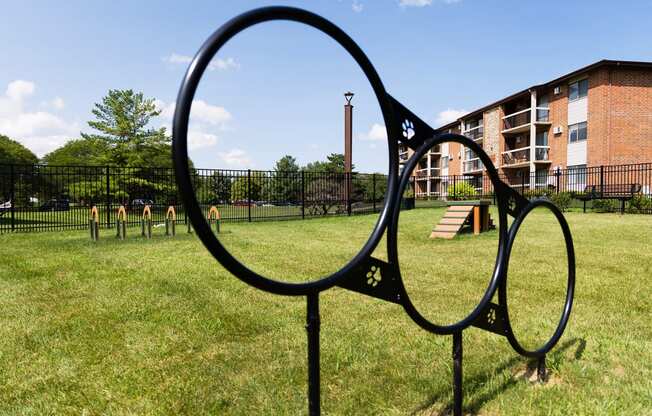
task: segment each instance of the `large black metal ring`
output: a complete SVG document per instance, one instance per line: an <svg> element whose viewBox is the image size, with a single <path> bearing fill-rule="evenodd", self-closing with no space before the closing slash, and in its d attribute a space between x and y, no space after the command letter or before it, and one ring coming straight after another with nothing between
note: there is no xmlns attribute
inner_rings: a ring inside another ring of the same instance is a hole
<svg viewBox="0 0 652 416"><path fill-rule="evenodd" d="M389 219L389 213L397 197L396 189L398 174L398 152L397 145L391 138L400 137L401 133L393 121L392 105L378 74L367 57L357 44L345 33L331 22L317 15L301 9L286 7L266 7L252 10L233 18L222 26L209 37L196 54L185 75L178 94L173 123L173 149L177 183L189 217L200 239L212 255L228 270L241 280L259 289L282 295L305 295L322 291L331 287L348 274L362 261L368 257L381 239ZM284 20L302 23L317 29L329 36L345 49L359 65L370 83L379 103L387 131L389 155L388 186L385 203L378 220L369 238L357 255L338 271L321 279L304 283L290 283L274 280L258 274L241 263L224 247L212 232L203 215L193 190L189 167L187 147L187 135L189 118L192 102L198 85L204 72L219 49L236 34L256 24L276 20Z"/></svg>
<svg viewBox="0 0 652 416"><path fill-rule="evenodd" d="M510 229L508 238L506 254L508 260L505 266L505 278L502 283L499 292L499 303L504 306L505 314L505 322L506 336L509 342L518 353L525 356L536 358L543 356L554 347L561 337L568 322L571 312L574 294L575 280L575 261L574 248L570 229L566 220L561 212L551 201L540 199L531 202L516 218ZM517 340L509 319L509 308L507 298L507 286L509 259L517 233L528 214L537 207L544 207L548 209L553 213L560 225L564 236L567 254L568 266L567 292L564 306L558 326L550 339L541 347L535 350L527 350Z"/></svg>
<svg viewBox="0 0 652 416"><path fill-rule="evenodd" d="M502 279L508 257L506 252L507 232L507 209L509 202L509 196L500 191L501 187L498 174L490 158L478 144L465 136L454 134L443 134L427 140L419 148L405 166L399 182L398 195L402 194L409 181L411 173L426 152L434 146L447 142L456 142L472 150L482 161L485 166L488 175L496 191L496 201L499 212L499 240L495 266L488 285L482 298L473 310L463 319L453 324L447 325L439 325L431 322L420 313L410 299L405 287L399 266L397 242L399 216L400 212L400 198L394 201L393 214L388 230L387 244L389 261L399 279L399 288L402 305L410 317L419 325L426 330L439 334L449 334L460 331L472 324L478 316L491 300Z"/></svg>

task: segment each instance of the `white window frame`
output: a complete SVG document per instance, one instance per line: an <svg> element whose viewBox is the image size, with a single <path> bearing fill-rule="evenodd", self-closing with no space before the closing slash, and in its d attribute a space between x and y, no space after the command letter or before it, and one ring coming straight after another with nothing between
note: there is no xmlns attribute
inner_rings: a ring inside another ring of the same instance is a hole
<svg viewBox="0 0 652 416"><path fill-rule="evenodd" d="M588 96L588 88L589 90L588 82L588 78L585 78L568 84L568 98L569 102L577 101L578 100ZM571 90L573 85L577 85L577 97L573 98L571 96ZM586 85L586 89L584 95L581 95L580 83L584 83L585 81Z"/></svg>
<svg viewBox="0 0 652 416"><path fill-rule="evenodd" d="M568 143L575 143L584 141L588 140L588 126L587 122L582 122L574 124L568 126ZM584 138L580 138L580 126L584 124L584 129L586 133ZM573 140L572 136L575 131L577 137Z"/></svg>

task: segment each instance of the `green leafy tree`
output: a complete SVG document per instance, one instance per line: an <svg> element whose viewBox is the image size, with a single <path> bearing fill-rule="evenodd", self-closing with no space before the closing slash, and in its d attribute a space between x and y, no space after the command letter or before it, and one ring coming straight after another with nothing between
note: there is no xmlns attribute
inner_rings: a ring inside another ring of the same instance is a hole
<svg viewBox="0 0 652 416"><path fill-rule="evenodd" d="M18 142L0 134L0 203L12 199L11 191L13 190L13 201L15 205L27 204L35 189L38 185L29 180L32 169L31 165L37 163L38 159L35 154ZM8 165L19 165L12 167ZM26 180L21 180L24 176Z"/></svg>
<svg viewBox="0 0 652 416"><path fill-rule="evenodd" d="M67 142L61 147L45 155L41 160L48 165L58 165L62 166L71 165L106 165L111 158L110 154L111 150L110 146L106 141L93 138L81 139L71 140Z"/></svg>
<svg viewBox="0 0 652 416"><path fill-rule="evenodd" d="M297 201L300 199L301 187L301 179L300 168L295 158L289 155L286 155L276 162L272 179L269 183L271 184L271 189L267 193L269 197L265 199L289 202Z"/></svg>
<svg viewBox="0 0 652 416"><path fill-rule="evenodd" d="M231 188L231 201L244 201L250 199L254 201L260 200L262 195L264 180L263 175L257 172L252 174L250 179L246 176L242 176L233 182Z"/></svg>
<svg viewBox="0 0 652 416"><path fill-rule="evenodd" d="M145 98L142 93L136 93L132 89L127 90L110 90L100 103L96 103L92 112L96 119L88 122L89 126L98 132L90 134L81 133L84 139L92 139L104 141L111 149L110 158L108 162L118 166L144 166L171 167L171 154L170 139L166 133L166 129L162 127L157 129L149 127L151 120L160 115L160 110L157 109L153 98Z"/></svg>
<svg viewBox="0 0 652 416"><path fill-rule="evenodd" d="M326 161L317 161L309 163L304 167L304 170L310 172L322 172L339 173L343 173L345 167L344 158L344 154L333 153L328 155ZM352 170L354 170L356 166L352 166Z"/></svg>
<svg viewBox="0 0 652 416"><path fill-rule="evenodd" d="M18 142L0 134L0 164L4 165L13 164L34 164L38 162L36 155L27 148Z"/></svg>

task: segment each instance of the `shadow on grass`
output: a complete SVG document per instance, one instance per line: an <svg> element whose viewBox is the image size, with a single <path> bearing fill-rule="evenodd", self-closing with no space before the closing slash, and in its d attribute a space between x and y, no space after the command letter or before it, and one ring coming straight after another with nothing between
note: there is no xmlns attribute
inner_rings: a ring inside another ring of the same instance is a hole
<svg viewBox="0 0 652 416"><path fill-rule="evenodd" d="M496 368L490 371L468 378L463 378L463 396L471 395L476 391L482 388L495 375L513 367L522 362L522 356L515 356L503 362ZM471 401L463 404L463 414L477 414L484 405L499 395L520 382L520 378L511 377L510 378L493 388L475 397ZM449 399L452 394L452 375L450 388L438 391L434 394L425 402L412 411L411 415L416 415L428 409L437 403L444 400L448 400L445 407L436 414L439 416L447 416L453 414L453 402ZM548 354L549 361L558 362L563 361L563 354L575 344L578 344L574 354L574 360L581 360L583 354L586 348L586 341L582 338L574 338L565 342ZM525 377L536 372L537 364L537 360L528 360Z"/></svg>

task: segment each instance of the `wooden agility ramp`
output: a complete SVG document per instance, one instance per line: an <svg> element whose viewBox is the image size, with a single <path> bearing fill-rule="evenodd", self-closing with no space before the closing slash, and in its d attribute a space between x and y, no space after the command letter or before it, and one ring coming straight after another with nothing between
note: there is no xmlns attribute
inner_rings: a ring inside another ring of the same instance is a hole
<svg viewBox="0 0 652 416"><path fill-rule="evenodd" d="M451 203L448 208L444 216L432 231L430 238L436 238L453 239L466 226L472 227L474 235L494 228L493 223L489 215L489 203L485 201L474 201L472 202Z"/></svg>

